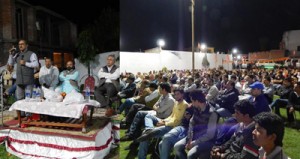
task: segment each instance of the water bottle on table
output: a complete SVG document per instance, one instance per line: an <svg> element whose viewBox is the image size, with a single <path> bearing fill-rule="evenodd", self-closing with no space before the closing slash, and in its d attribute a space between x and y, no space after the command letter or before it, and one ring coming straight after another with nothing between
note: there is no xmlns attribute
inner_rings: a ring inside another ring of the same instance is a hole
<svg viewBox="0 0 300 159"><path fill-rule="evenodd" d="M40 102L41 100L41 90L38 86L36 89L35 96L35 101Z"/></svg>
<svg viewBox="0 0 300 159"><path fill-rule="evenodd" d="M85 99L88 103L90 100L90 89L87 85L85 91Z"/></svg>
<svg viewBox="0 0 300 159"><path fill-rule="evenodd" d="M25 90L25 101L30 101L31 95L31 91L29 87L27 86Z"/></svg>
<svg viewBox="0 0 300 159"><path fill-rule="evenodd" d="M36 95L37 89L35 85L34 86L32 93L32 98L35 102L36 98Z"/></svg>

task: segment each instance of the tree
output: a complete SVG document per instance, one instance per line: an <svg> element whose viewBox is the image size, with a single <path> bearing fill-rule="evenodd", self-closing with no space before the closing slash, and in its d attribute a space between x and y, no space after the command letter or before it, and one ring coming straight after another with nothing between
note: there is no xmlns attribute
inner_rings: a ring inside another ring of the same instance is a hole
<svg viewBox="0 0 300 159"><path fill-rule="evenodd" d="M91 26L81 32L79 35L78 41L76 46L77 48L78 57L80 61L81 62L85 64L88 68L88 75L90 75L90 62L94 60L94 58L98 52L98 49L95 44L93 38L94 40L93 35L92 28Z"/></svg>
<svg viewBox="0 0 300 159"><path fill-rule="evenodd" d="M207 54L205 52L205 56L203 57L202 64L203 67L208 68L210 64L207 58Z"/></svg>

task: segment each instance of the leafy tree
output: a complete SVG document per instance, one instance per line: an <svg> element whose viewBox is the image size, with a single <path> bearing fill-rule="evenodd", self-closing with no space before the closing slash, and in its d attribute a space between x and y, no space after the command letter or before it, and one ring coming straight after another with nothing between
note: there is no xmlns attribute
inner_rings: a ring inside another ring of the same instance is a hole
<svg viewBox="0 0 300 159"><path fill-rule="evenodd" d="M96 54L105 52L114 51L118 51L119 49L119 13L113 10L108 8L109 9L104 9L101 13L98 19L91 25L90 25L84 30L79 34L79 36L77 44L77 55L80 61L85 64L88 68L88 73L90 76L90 62L93 61ZM116 59L117 61L120 59Z"/></svg>
<svg viewBox="0 0 300 159"><path fill-rule="evenodd" d="M210 64L207 58L207 54L205 52L205 56L203 57L202 64L203 67L208 68Z"/></svg>
<svg viewBox="0 0 300 159"><path fill-rule="evenodd" d="M88 75L90 75L90 62L94 60L94 58L98 52L98 49L95 44L93 38L92 28L90 27L80 33L79 36L78 41L76 47L77 45L77 51L79 60L83 63L88 67Z"/></svg>

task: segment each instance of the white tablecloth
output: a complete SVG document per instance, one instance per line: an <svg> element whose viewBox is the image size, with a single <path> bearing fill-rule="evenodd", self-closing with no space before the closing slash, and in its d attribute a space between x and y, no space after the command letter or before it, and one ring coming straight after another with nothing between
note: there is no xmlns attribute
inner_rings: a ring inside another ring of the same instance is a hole
<svg viewBox="0 0 300 159"><path fill-rule="evenodd" d="M66 104L62 102L28 102L24 100L21 100L16 102L10 107L9 111L16 110L18 110L32 113L49 115L62 117L79 118L80 118L85 107L86 106L92 106L99 107L100 103L94 100L92 100L89 102L74 103L70 104Z"/></svg>

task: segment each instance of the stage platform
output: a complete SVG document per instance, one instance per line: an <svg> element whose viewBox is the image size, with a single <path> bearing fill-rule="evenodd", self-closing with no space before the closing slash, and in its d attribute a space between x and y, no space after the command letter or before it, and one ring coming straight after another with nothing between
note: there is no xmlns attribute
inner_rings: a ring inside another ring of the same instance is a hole
<svg viewBox="0 0 300 159"><path fill-rule="evenodd" d="M81 129L57 127L34 126L23 128L18 128L18 121L14 119L14 115L10 112L4 114L4 122L7 127L2 127L0 130L0 143L5 143L6 151L22 159L44 158L79 159L87 159L118 158L118 152L112 153L113 148L117 147L119 143L119 124L112 118L103 117L105 116L99 110L98 115L96 111L94 118L93 116L92 125L87 126L87 133L82 133Z"/></svg>

